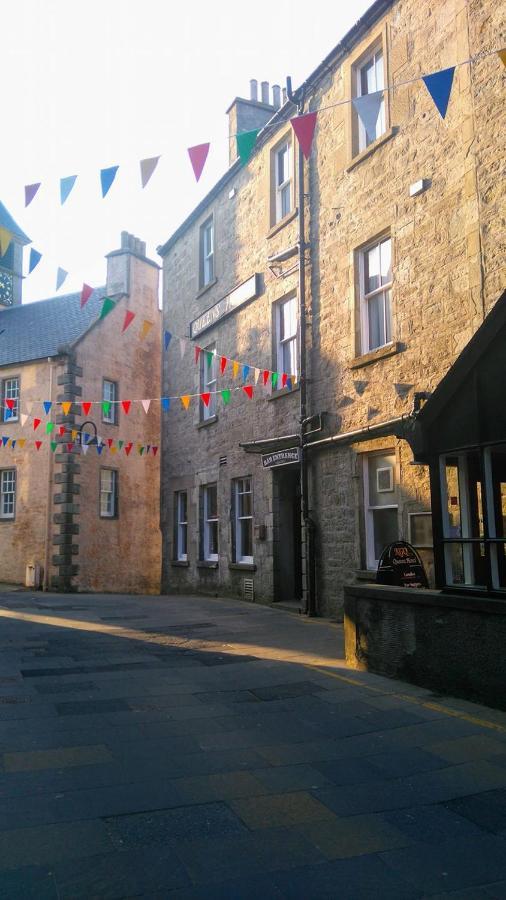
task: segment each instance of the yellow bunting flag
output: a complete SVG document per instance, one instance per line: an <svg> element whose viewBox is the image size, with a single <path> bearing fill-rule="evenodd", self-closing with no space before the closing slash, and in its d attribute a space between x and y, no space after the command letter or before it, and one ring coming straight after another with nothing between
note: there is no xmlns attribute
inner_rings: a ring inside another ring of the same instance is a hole
<svg viewBox="0 0 506 900"><path fill-rule="evenodd" d="M112 454L116 454L117 452L117 447L113 446L111 446L110 449L110 453Z"/></svg>
<svg viewBox="0 0 506 900"><path fill-rule="evenodd" d="M233 378L236 378L239 371L240 366L239 362L233 360L232 364L233 374Z"/></svg>
<svg viewBox="0 0 506 900"><path fill-rule="evenodd" d="M75 441L77 438L78 431L76 429L72 429L71 433L72 439L72 441Z"/></svg>
<svg viewBox="0 0 506 900"><path fill-rule="evenodd" d="M72 405L72 401L65 401L61 403L62 411L66 417L69 413Z"/></svg>
<svg viewBox="0 0 506 900"><path fill-rule="evenodd" d="M180 397L181 402L185 410L188 410L190 403L191 399L190 395L184 395Z"/></svg>
<svg viewBox="0 0 506 900"><path fill-rule="evenodd" d="M12 233L5 228L0 226L0 256L3 256L7 251L10 245L12 238Z"/></svg>
<svg viewBox="0 0 506 900"><path fill-rule="evenodd" d="M145 338L149 333L153 327L154 323L144 319L143 323L140 336L141 340L144 340Z"/></svg>
<svg viewBox="0 0 506 900"><path fill-rule="evenodd" d="M498 54L504 66L505 65L506 67L506 49L502 49L498 51Z"/></svg>
<svg viewBox="0 0 506 900"><path fill-rule="evenodd" d="M26 442L26 438L20 438L22 439L18 439L17 443L20 448L24 448Z"/></svg>

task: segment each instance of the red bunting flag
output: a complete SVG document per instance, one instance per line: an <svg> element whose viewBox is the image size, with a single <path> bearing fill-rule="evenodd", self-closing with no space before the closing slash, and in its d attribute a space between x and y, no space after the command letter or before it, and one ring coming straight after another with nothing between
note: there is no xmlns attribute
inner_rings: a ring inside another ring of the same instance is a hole
<svg viewBox="0 0 506 900"><path fill-rule="evenodd" d="M41 449L40 448L42 445L42 441L38 440L34 442L36 443L35 444L37 451Z"/></svg>
<svg viewBox="0 0 506 900"><path fill-rule="evenodd" d="M305 158L308 159L311 151L311 147L316 124L317 112L312 112L299 116L295 117L290 120L294 131L297 137L301 149Z"/></svg>
<svg viewBox="0 0 506 900"><path fill-rule="evenodd" d="M41 423L41 420L38 418L34 418L33 423L33 429L36 430Z"/></svg>
<svg viewBox="0 0 506 900"><path fill-rule="evenodd" d="M88 415L90 412L92 404L91 402L82 402L82 410L84 414L84 415Z"/></svg>
<svg viewBox="0 0 506 900"><path fill-rule="evenodd" d="M153 446L152 449L153 456L156 456L158 450L158 446Z"/></svg>
<svg viewBox="0 0 506 900"><path fill-rule="evenodd" d="M227 364L228 360L226 357L222 356L220 360L220 371L221 375L223 375L225 371Z"/></svg>
<svg viewBox="0 0 506 900"><path fill-rule="evenodd" d="M123 409L126 415L128 415L130 410L131 402L130 400L123 400L125 401L121 401Z"/></svg>
<svg viewBox="0 0 506 900"><path fill-rule="evenodd" d="M67 443L67 451L70 453L72 450L74 445L73 442L69 442L71 443Z"/></svg>
<svg viewBox="0 0 506 900"><path fill-rule="evenodd" d="M270 374L268 370L264 370L262 374L263 384L265 386L266 386L269 379L269 374Z"/></svg>
<svg viewBox="0 0 506 900"><path fill-rule="evenodd" d="M243 389L244 393L250 398L248 399L252 399L253 395L253 386L251 385L244 385L242 389Z"/></svg>
<svg viewBox="0 0 506 900"><path fill-rule="evenodd" d="M208 407L210 402L211 396L210 392L205 392L200 394L201 399L205 406Z"/></svg>
<svg viewBox="0 0 506 900"><path fill-rule="evenodd" d="M125 314L122 330L123 334L132 322L135 317L136 314L134 312L127 310Z"/></svg>
<svg viewBox="0 0 506 900"><path fill-rule="evenodd" d="M66 430L64 426L60 426L59 429L59 435L62 436L65 434Z"/></svg>
<svg viewBox="0 0 506 900"><path fill-rule="evenodd" d="M126 445L125 446L125 452L127 456L129 455L132 449L134 443L130 442Z"/></svg>
<svg viewBox="0 0 506 900"><path fill-rule="evenodd" d="M283 373L282 376L282 387L284 388L286 386L288 377L287 373Z"/></svg>
<svg viewBox="0 0 506 900"><path fill-rule="evenodd" d="M108 446L110 449L113 443L113 439L109 438L108 437L107 441Z"/></svg>
<svg viewBox="0 0 506 900"><path fill-rule="evenodd" d="M27 207L32 201L40 187L42 183L33 183L25 186L25 207Z"/></svg>
<svg viewBox="0 0 506 900"><path fill-rule="evenodd" d="M13 410L16 401L10 398L6 398L5 401L6 406L10 409L8 410Z"/></svg>
<svg viewBox="0 0 506 900"><path fill-rule="evenodd" d="M83 308L89 299L93 292L93 288L85 283L83 283L80 302L80 307Z"/></svg>
<svg viewBox="0 0 506 900"><path fill-rule="evenodd" d="M209 152L210 144L205 142L204 144L198 145L188 148L188 152L194 173L197 182L198 182L202 173Z"/></svg>
<svg viewBox="0 0 506 900"><path fill-rule="evenodd" d="M201 347L197 346L195 346L195 363L198 363L201 351Z"/></svg>

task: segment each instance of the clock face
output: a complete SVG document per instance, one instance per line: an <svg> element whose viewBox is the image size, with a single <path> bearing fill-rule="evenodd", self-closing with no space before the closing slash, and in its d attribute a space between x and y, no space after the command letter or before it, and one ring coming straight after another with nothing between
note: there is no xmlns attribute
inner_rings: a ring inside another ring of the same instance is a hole
<svg viewBox="0 0 506 900"><path fill-rule="evenodd" d="M7 306L11 306L13 303L13 278L11 274L4 271L0 271L0 304Z"/></svg>

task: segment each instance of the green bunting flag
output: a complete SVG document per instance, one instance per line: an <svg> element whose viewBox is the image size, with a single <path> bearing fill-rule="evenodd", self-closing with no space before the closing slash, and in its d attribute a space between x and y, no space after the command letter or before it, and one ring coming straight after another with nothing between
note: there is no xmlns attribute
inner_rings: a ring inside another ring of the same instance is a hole
<svg viewBox="0 0 506 900"><path fill-rule="evenodd" d="M240 133L236 135L237 154L240 158L243 165L247 164L252 154L255 143L260 129L256 129L249 131Z"/></svg>
<svg viewBox="0 0 506 900"><path fill-rule="evenodd" d="M225 389L221 391L221 395L224 403L226 405L230 402L231 396L231 390L229 389Z"/></svg>
<svg viewBox="0 0 506 900"><path fill-rule="evenodd" d="M54 429L55 426L53 422L47 422L46 427L46 434L50 434Z"/></svg>
<svg viewBox="0 0 506 900"><path fill-rule="evenodd" d="M279 374L276 372L272 372L271 377L272 388L276 388L278 382Z"/></svg>
<svg viewBox="0 0 506 900"><path fill-rule="evenodd" d="M55 452L57 448L58 445L57 442L51 442L51 448L52 452Z"/></svg>
<svg viewBox="0 0 506 900"><path fill-rule="evenodd" d="M111 408L111 401L103 401L102 404L102 409L104 417L109 417Z"/></svg>
<svg viewBox="0 0 506 900"><path fill-rule="evenodd" d="M115 307L115 301L108 297L105 297L103 303L99 318L104 319Z"/></svg>

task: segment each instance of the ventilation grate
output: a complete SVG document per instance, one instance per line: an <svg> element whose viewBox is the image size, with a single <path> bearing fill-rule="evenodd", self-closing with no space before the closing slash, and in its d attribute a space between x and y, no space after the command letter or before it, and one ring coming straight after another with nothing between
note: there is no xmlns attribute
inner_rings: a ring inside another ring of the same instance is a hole
<svg viewBox="0 0 506 900"><path fill-rule="evenodd" d="M227 463L227 456L221 456L219 459L219 465L222 466L226 465Z"/></svg>
<svg viewBox="0 0 506 900"><path fill-rule="evenodd" d="M253 579L249 578L243 578L243 599L247 601L254 602L254 583Z"/></svg>

